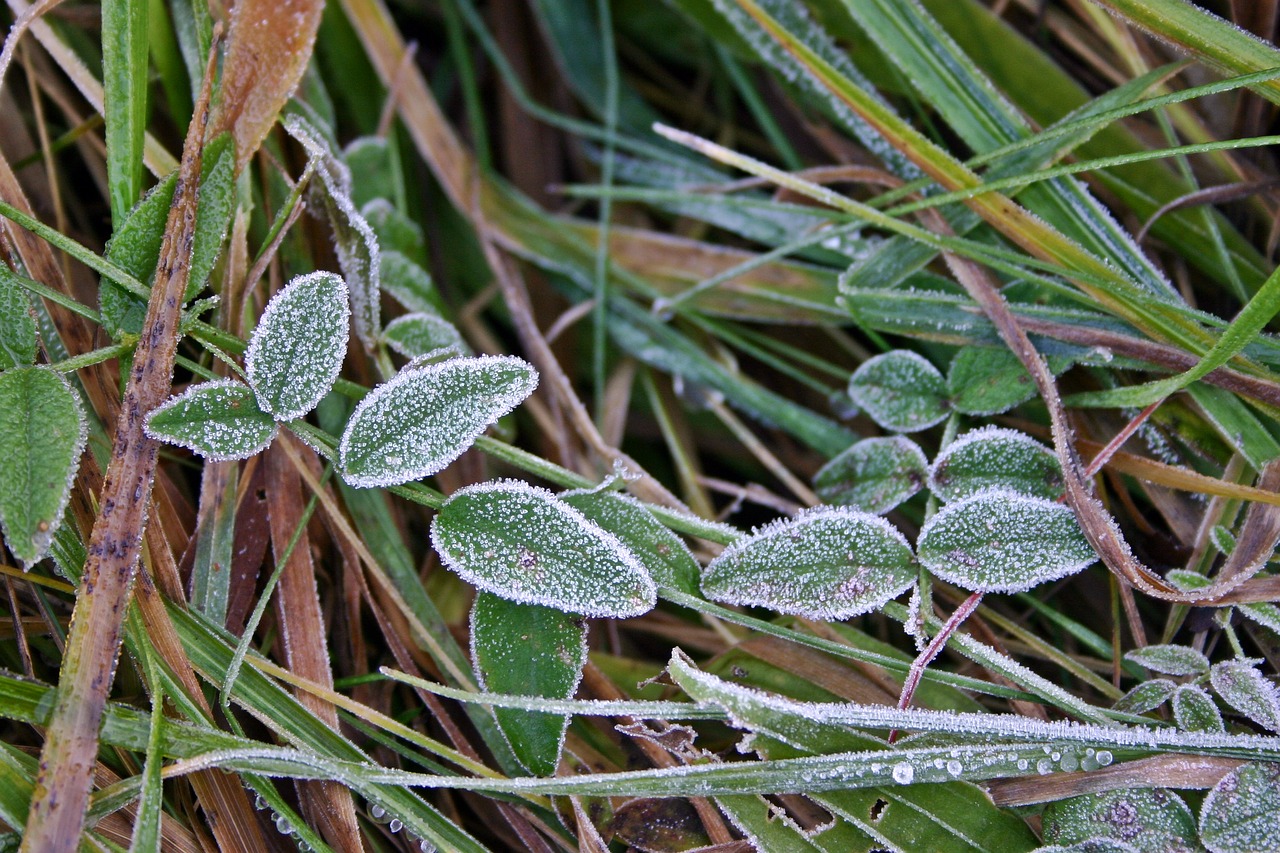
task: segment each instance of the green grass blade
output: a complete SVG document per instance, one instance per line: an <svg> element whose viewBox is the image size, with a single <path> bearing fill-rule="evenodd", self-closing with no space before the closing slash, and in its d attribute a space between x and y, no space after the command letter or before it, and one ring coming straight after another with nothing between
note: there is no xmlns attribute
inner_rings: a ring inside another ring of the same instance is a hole
<svg viewBox="0 0 1280 853"><path fill-rule="evenodd" d="M148 74L148 20L149 0L104 0L102 8L102 29L105 123L108 181L113 222L121 222L142 194L143 152L147 111Z"/></svg>

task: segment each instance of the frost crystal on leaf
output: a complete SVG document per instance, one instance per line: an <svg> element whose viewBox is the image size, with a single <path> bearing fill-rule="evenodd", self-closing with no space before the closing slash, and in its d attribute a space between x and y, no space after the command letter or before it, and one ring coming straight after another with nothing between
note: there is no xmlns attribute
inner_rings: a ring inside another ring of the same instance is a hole
<svg viewBox="0 0 1280 853"><path fill-rule="evenodd" d="M339 444L339 467L346 482L358 487L383 487L412 481L437 473L463 453L490 424L509 412L532 393L539 379L533 367L519 358L504 356L484 356L476 358L458 359L424 367L411 365L366 396L353 412Z"/></svg>
<svg viewBox="0 0 1280 853"><path fill-rule="evenodd" d="M479 588L512 601L541 605L587 616L625 618L649 611L656 602L656 585L633 553L616 537L549 492L520 482L502 481L467 487L450 497L432 523L430 539L445 565Z"/></svg>
<svg viewBox="0 0 1280 853"><path fill-rule="evenodd" d="M383 332L383 339L390 348L411 359L442 351L452 351L460 355L468 355L470 351L457 329L443 317L428 313L410 313L397 318L387 325Z"/></svg>
<svg viewBox="0 0 1280 853"><path fill-rule="evenodd" d="M859 441L827 463L814 477L814 484L819 496L827 503L849 506L876 514L886 513L921 489L927 476L928 463L924 453L916 443L902 435Z"/></svg>
<svg viewBox="0 0 1280 853"><path fill-rule="evenodd" d="M910 432L927 428L946 418L950 408L942 374L927 360L913 351L896 350L868 359L853 373L848 387L849 396L881 427L896 432Z"/></svg>
<svg viewBox="0 0 1280 853"><path fill-rule="evenodd" d="M1110 838L1129 845L1142 853L1192 853L1199 848L1195 819L1186 804L1173 792L1164 788L1144 789L1139 788L1078 796L1051 803L1044 812L1044 840L1060 844L1076 844L1099 838Z"/></svg>
<svg viewBox="0 0 1280 853"><path fill-rule="evenodd" d="M1220 733L1226 731L1220 711L1210 695L1202 688L1193 684L1179 685L1173 696L1172 707L1175 720L1179 728L1189 731L1216 732Z"/></svg>
<svg viewBox="0 0 1280 853"><path fill-rule="evenodd" d="M1252 762L1243 765L1224 776L1207 795L1201 809L1200 824L1201 840L1212 853L1255 853L1280 850L1280 766L1274 763Z"/></svg>
<svg viewBox="0 0 1280 853"><path fill-rule="evenodd" d="M646 568L660 589L674 589L689 593L697 593L701 568L682 539L655 518L653 514L634 498L609 492L591 491L562 495L561 499L619 538Z"/></svg>
<svg viewBox="0 0 1280 853"><path fill-rule="evenodd" d="M317 272L296 278L270 300L251 337L245 357L246 372L261 408L282 422L302 417L314 408L332 387L346 354L350 313L347 287L341 278L329 272Z"/></svg>
<svg viewBox="0 0 1280 853"><path fill-rule="evenodd" d="M1234 660L1214 664L1210 671L1210 682L1219 695L1230 706L1259 725L1272 731L1280 731L1280 698L1274 685L1260 673L1252 661Z"/></svg>
<svg viewBox="0 0 1280 853"><path fill-rule="evenodd" d="M248 458L266 448L275 436L278 425L273 417L259 408L252 390L241 382L228 379L195 384L180 395L171 398L151 412L144 431L152 438L187 448L213 461L226 461Z"/></svg>
<svg viewBox="0 0 1280 853"><path fill-rule="evenodd" d="M1168 644L1148 646L1125 653L1124 658L1154 672L1176 676L1202 675L1208 672L1210 667L1209 660L1200 652L1190 647Z"/></svg>
<svg viewBox="0 0 1280 853"><path fill-rule="evenodd" d="M906 590L917 576L910 547L900 532L883 518L851 509L822 507L802 513L793 520L780 520L767 525L751 537L736 542L710 563L701 582L706 597L725 603L768 607L779 612L829 620L843 619L873 610Z"/></svg>
<svg viewBox="0 0 1280 853"><path fill-rule="evenodd" d="M929 473L929 488L943 501L950 502L962 499L988 488L1003 488L1045 499L1058 499L1065 489L1060 463L1051 451L1027 435L1010 429L989 426L961 435L939 453Z"/></svg>

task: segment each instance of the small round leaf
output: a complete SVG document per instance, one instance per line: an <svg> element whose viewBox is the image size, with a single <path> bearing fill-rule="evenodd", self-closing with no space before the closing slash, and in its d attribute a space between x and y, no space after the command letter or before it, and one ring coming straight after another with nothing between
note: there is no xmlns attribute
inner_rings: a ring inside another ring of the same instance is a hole
<svg viewBox="0 0 1280 853"><path fill-rule="evenodd" d="M781 613L795 614L817 619L837 620L869 612L902 593L915 579L917 573L909 545L900 532L883 518L852 509L822 507L802 513L794 519L769 523L752 536L733 544L709 564L701 585L706 597L729 604L767 607Z"/></svg>
<svg viewBox="0 0 1280 853"><path fill-rule="evenodd" d="M1134 714L1144 714L1164 704L1176 691L1178 685L1167 679L1152 679L1135 687L1115 702L1114 709Z"/></svg>
<svg viewBox="0 0 1280 853"><path fill-rule="evenodd" d="M906 350L897 350L868 359L854 372L849 382L849 396L881 427L896 432L911 432L927 428L946 418L950 408L942 374L926 359L914 352Z"/></svg>
<svg viewBox="0 0 1280 853"><path fill-rule="evenodd" d="M660 589L670 588L693 594L698 590L701 568L682 539L664 525L638 501L630 497L609 492L592 491L562 495L561 499L619 538L639 560L652 577Z"/></svg>
<svg viewBox="0 0 1280 853"><path fill-rule="evenodd" d="M513 601L541 605L587 616L625 618L649 611L656 602L656 585L636 557L619 539L546 490L507 480L481 484L460 490L447 501L431 525L431 540L445 565L478 588Z"/></svg>
<svg viewBox="0 0 1280 853"><path fill-rule="evenodd" d="M937 576L974 592L1019 592L1078 571L1097 559L1068 506L1006 490L988 490L943 508L922 527L918 543L918 559Z"/></svg>
<svg viewBox="0 0 1280 853"><path fill-rule="evenodd" d="M1017 357L1009 349L985 347L963 347L959 351L948 368L947 385L954 408L965 414L983 416L1002 413L1031 398L1036 391L1031 377Z"/></svg>
<svg viewBox="0 0 1280 853"><path fill-rule="evenodd" d="M190 386L183 394L171 398L151 412L144 431L152 438L186 448L213 461L245 459L265 449L277 434L277 424L273 417L259 408L252 389L236 380L224 379Z"/></svg>
<svg viewBox="0 0 1280 853"><path fill-rule="evenodd" d="M1212 853L1263 853L1280 850L1280 766L1274 763L1250 762L1239 767L1222 778L1207 795L1201 809L1200 826L1201 840Z"/></svg>
<svg viewBox="0 0 1280 853"><path fill-rule="evenodd" d="M1226 730L1220 711L1210 695L1202 688L1193 684L1179 685L1173 696L1172 707L1175 721L1178 727L1187 731L1212 732L1220 733Z"/></svg>
<svg viewBox="0 0 1280 853"><path fill-rule="evenodd" d="M469 354L469 349L457 329L444 318L434 314L422 313L410 313L397 318L387 325L383 331L383 340L395 351L409 358L415 358L450 348L459 354Z"/></svg>
<svg viewBox="0 0 1280 853"><path fill-rule="evenodd" d="M827 503L852 507L875 514L886 513L919 491L926 480L928 465L925 455L916 443L902 436L860 440L827 463L813 478L818 495Z"/></svg>
<svg viewBox="0 0 1280 853"><path fill-rule="evenodd" d="M1053 500L1061 496L1065 488L1060 464L1052 452L1025 434L1009 429L989 426L963 434L940 452L930 471L929 487L944 502L956 501L990 488L1008 489L1024 494Z"/></svg>
<svg viewBox="0 0 1280 853"><path fill-rule="evenodd" d="M1210 682L1221 698L1234 709L1259 725L1272 731L1280 731L1280 698L1274 685L1248 660L1232 660L1214 664L1210 671Z"/></svg>
<svg viewBox="0 0 1280 853"><path fill-rule="evenodd" d="M1210 663L1204 654L1190 647L1170 644L1149 645L1126 653L1124 658L1154 672L1175 676L1202 675L1209 671Z"/></svg>
<svg viewBox="0 0 1280 853"><path fill-rule="evenodd" d="M1072 845L1100 838L1109 838L1129 845L1142 853L1190 853L1198 849L1195 819L1186 804L1172 791L1162 788L1135 788L1072 797L1051 803L1045 810L1043 817L1044 840L1047 844Z"/></svg>

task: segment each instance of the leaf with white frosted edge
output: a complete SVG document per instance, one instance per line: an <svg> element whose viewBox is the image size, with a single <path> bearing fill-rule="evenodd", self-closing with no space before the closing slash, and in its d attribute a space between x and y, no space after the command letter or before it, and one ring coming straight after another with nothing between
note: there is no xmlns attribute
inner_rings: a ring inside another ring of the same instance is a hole
<svg viewBox="0 0 1280 853"><path fill-rule="evenodd" d="M1207 795L1202 805L1200 819L1201 842L1213 853L1269 853L1280 849L1280 765L1269 762L1249 762L1224 775Z"/></svg>
<svg viewBox="0 0 1280 853"><path fill-rule="evenodd" d="M1159 644L1133 650L1124 655L1125 659L1138 664L1151 671L1174 676L1204 675L1210 668L1210 662L1204 654L1190 647L1171 644Z"/></svg>
<svg viewBox="0 0 1280 853"><path fill-rule="evenodd" d="M609 492L592 491L564 494L561 499L619 538L639 560L652 577L660 589L673 589L692 594L697 594L701 568L682 539L664 525L638 501L631 497Z"/></svg>
<svg viewBox="0 0 1280 853"><path fill-rule="evenodd" d="M46 367L22 366L0 373L0 520L8 548L28 569L44 556L62 519L87 436L86 420L77 395L61 375Z"/></svg>
<svg viewBox="0 0 1280 853"><path fill-rule="evenodd" d="M1195 818L1181 798L1171 791L1163 788L1134 788L1071 797L1051 803L1046 807L1043 817L1043 837L1046 842L1061 845L1071 845L1105 837L1130 845L1140 853L1190 853L1199 849Z"/></svg>
<svg viewBox="0 0 1280 853"><path fill-rule="evenodd" d="M431 539L444 564L474 586L512 601L541 605L593 617L625 618L647 612L656 604L656 585L637 558L619 539L546 490L515 481L499 481L468 487L452 494L431 524Z"/></svg>
<svg viewBox="0 0 1280 853"><path fill-rule="evenodd" d="M17 283L15 275L8 270L7 266L0 264L0 370L34 364L38 351L38 336L31 303L26 291Z"/></svg>
<svg viewBox="0 0 1280 853"><path fill-rule="evenodd" d="M1252 661L1234 660L1214 664L1210 670L1210 682L1217 693L1227 704L1246 717L1263 727L1272 731L1280 731L1280 700L1275 685L1263 676Z"/></svg>
<svg viewBox="0 0 1280 853"><path fill-rule="evenodd" d="M1139 853L1138 849L1131 845L1114 839L1104 838L1093 838L1075 844L1067 845L1050 845L1037 848L1031 853Z"/></svg>
<svg viewBox="0 0 1280 853"><path fill-rule="evenodd" d="M1057 499L1063 494L1065 487L1060 464L1053 452L1030 437L1015 430L988 426L961 435L943 449L935 460L929 474L929 487L938 498L945 502L956 501L990 488L1010 489L1023 494L1049 499Z"/></svg>
<svg viewBox="0 0 1280 853"><path fill-rule="evenodd" d="M1097 559L1070 509L1062 504L1005 490L988 490L940 509L922 528L917 545L918 558L934 575L973 592L1020 592L1081 570Z"/></svg>
<svg viewBox="0 0 1280 853"><path fill-rule="evenodd" d="M385 342L393 350L409 358L415 358L443 350L451 350L460 354L469 354L470 350L454 325L437 314L423 313L410 313L397 318L387 325L382 334Z"/></svg>
<svg viewBox="0 0 1280 853"><path fill-rule="evenodd" d="M731 604L766 607L778 612L825 620L838 620L868 612L903 593L918 576L909 544L894 526L881 517L848 508L821 507L764 526L753 535L732 544L709 564L702 580L702 592L712 600Z"/></svg>
<svg viewBox="0 0 1280 853"><path fill-rule="evenodd" d="M1135 687L1114 703L1115 710L1136 714L1144 714L1164 704L1176 691L1178 685L1167 679L1152 679Z"/></svg>
<svg viewBox="0 0 1280 853"><path fill-rule="evenodd" d="M302 417L312 410L329 391L337 377L346 354L349 331L348 287L339 276L328 272L317 272L295 278L269 301L251 337L245 357L246 373L262 410L283 422Z"/></svg>
<svg viewBox="0 0 1280 853"><path fill-rule="evenodd" d="M952 405L958 411L969 415L984 416L1003 413L1034 396L1035 388L1029 373L1015 355L1009 349L975 346L961 348L949 366L946 379ZM1047 361L1051 372L1057 375L1071 365L1071 359L1051 356Z"/></svg>
<svg viewBox="0 0 1280 853"><path fill-rule="evenodd" d="M945 419L950 409L943 376L930 362L913 351L897 350L870 358L852 374L848 388L849 396L881 427L896 432L910 432L927 428Z"/></svg>
<svg viewBox="0 0 1280 853"><path fill-rule="evenodd" d="M145 430L148 435L157 440L184 447L212 461L228 461L248 458L265 449L275 437L278 427L274 418L259 408L252 389L237 380L223 379L190 386L185 392L166 401L151 412L147 419Z"/></svg>
<svg viewBox="0 0 1280 853"><path fill-rule="evenodd" d="M471 651L475 671L481 688L498 693L568 700L576 692L587 656L586 625L583 618L552 608L510 601L485 592L478 592L471 613ZM569 716L509 708L494 708L498 725L520 763L535 776L551 776L556 772Z"/></svg>
<svg viewBox="0 0 1280 853"><path fill-rule="evenodd" d="M367 395L353 411L339 444L339 467L346 482L357 487L384 487L413 481L439 472L471 446L487 427L508 413L533 392L539 376L530 364L510 355L455 359L426 367L411 365Z"/></svg>
<svg viewBox="0 0 1280 853"><path fill-rule="evenodd" d="M813 480L817 494L828 504L849 506L876 514L886 513L919 491L927 478L928 462L918 444L903 436L864 439L856 443L830 461L818 471Z"/></svg>
<svg viewBox="0 0 1280 853"><path fill-rule="evenodd" d="M1189 731L1220 733L1225 732L1225 726L1220 711L1210 695L1203 688L1193 684L1185 684L1179 686L1175 692L1171 704L1174 718L1178 728Z"/></svg>

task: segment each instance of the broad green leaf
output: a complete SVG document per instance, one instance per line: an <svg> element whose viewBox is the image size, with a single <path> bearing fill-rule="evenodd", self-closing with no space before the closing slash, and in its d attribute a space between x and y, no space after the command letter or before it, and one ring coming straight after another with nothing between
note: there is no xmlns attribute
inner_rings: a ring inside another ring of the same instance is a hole
<svg viewBox="0 0 1280 853"><path fill-rule="evenodd" d="M918 543L918 559L934 574L965 589L977 592L1018 592L1079 571L1097 558L1080 529L1072 512L1065 505L1004 490L988 490L942 508L922 528Z"/></svg>
<svg viewBox="0 0 1280 853"><path fill-rule="evenodd" d="M940 500L951 502L963 499L990 488L1008 489L1021 494L1049 499L1060 498L1065 488L1060 464L1053 452L1025 434L1010 429L988 426L962 435L941 451L930 469L929 487Z"/></svg>
<svg viewBox="0 0 1280 853"><path fill-rule="evenodd" d="M1164 704L1175 692L1177 685L1168 679L1152 679L1133 688L1114 704L1114 709L1134 714L1144 714Z"/></svg>
<svg viewBox="0 0 1280 853"><path fill-rule="evenodd" d="M538 374L527 362L507 355L456 359L425 367L410 365L364 398L351 415L339 445L339 467L346 482L356 487L382 487L413 481L437 473L463 453L485 429L528 397L537 385Z"/></svg>
<svg viewBox="0 0 1280 853"><path fill-rule="evenodd" d="M660 522L638 500L611 492L594 491L564 494L561 499L606 530L617 536L642 564L660 589L674 589L694 594L698 591L701 568L682 539Z"/></svg>
<svg viewBox="0 0 1280 853"><path fill-rule="evenodd" d="M1148 646L1125 653L1125 659L1136 663L1151 671L1174 676L1203 675L1209 671L1210 663L1204 654L1190 647L1170 644Z"/></svg>
<svg viewBox="0 0 1280 853"><path fill-rule="evenodd" d="M702 579L702 589L707 598L724 603L764 607L780 612L833 621L868 612L901 594L917 577L909 545L901 533L883 518L848 508L821 508L807 511L793 519L782 519L766 525L752 536L735 542L710 563Z"/></svg>
<svg viewBox="0 0 1280 853"><path fill-rule="evenodd" d="M152 438L187 448L212 461L246 459L265 449L276 436L277 424L273 417L260 409L252 389L233 378L202 383L189 387L184 393L171 398L151 412L147 419L146 432Z"/></svg>
<svg viewBox="0 0 1280 853"><path fill-rule="evenodd" d="M953 359L947 372L947 385L953 408L965 414L982 416L1003 413L1034 396L1035 389L1030 375L1015 355L1007 349L984 347L963 347ZM1070 361L1056 357L1050 365L1056 374Z"/></svg>
<svg viewBox="0 0 1280 853"><path fill-rule="evenodd" d="M0 373L0 521L9 550L28 568L40 560L48 550L62 519L88 433L79 398L63 377L47 367L22 366Z"/></svg>
<svg viewBox="0 0 1280 853"><path fill-rule="evenodd" d="M352 200L361 207L377 199L391 199L395 197L397 173L390 146L386 138L374 136L362 136L353 140L344 147L341 153L342 160L354 175L360 176L360 181L353 185Z"/></svg>
<svg viewBox="0 0 1280 853"><path fill-rule="evenodd" d="M442 317L434 313L410 313L397 318L385 327L382 334L383 339L390 348L407 357L414 358L446 350L461 354L468 354L470 350L455 327Z"/></svg>
<svg viewBox="0 0 1280 853"><path fill-rule="evenodd" d="M112 218L118 223L134 205L142 191L143 155L147 112L148 68L148 12L150 4L125 0L106 0L102 5L102 62L107 176Z"/></svg>
<svg viewBox="0 0 1280 853"><path fill-rule="evenodd" d="M822 467L813 479L817 493L826 503L853 507L874 514L886 513L919 491L927 479L928 463L924 453L916 443L903 436L864 439L856 443Z"/></svg>
<svg viewBox="0 0 1280 853"><path fill-rule="evenodd" d="M385 198L375 198L362 205L360 212L373 230L384 251L397 252L420 266L427 262L425 238L421 228L415 221L399 211ZM409 310L429 310L421 303L412 303L402 300L403 289L397 290L395 282L384 281L383 286ZM439 296L433 290L429 293L418 293L413 295L435 307L433 300Z"/></svg>
<svg viewBox="0 0 1280 853"><path fill-rule="evenodd" d="M19 286L7 266L0 265L0 370L6 370L12 367L34 364L38 351L38 336L31 303L25 290Z"/></svg>
<svg viewBox="0 0 1280 853"><path fill-rule="evenodd" d="M382 288L391 294L394 298L411 311L438 313L440 305L431 276L423 268L400 252L384 249L380 254L380 283Z"/></svg>
<svg viewBox="0 0 1280 853"><path fill-rule="evenodd" d="M510 601L482 591L476 595L471 614L471 647L475 671L481 688L499 693L567 699L575 694L587 656L585 621L580 617L547 607ZM498 724L520 762L534 775L552 776L556 771L569 717L519 709L494 708Z"/></svg>
<svg viewBox="0 0 1280 853"><path fill-rule="evenodd" d="M1071 845L1102 837L1109 838L1128 844L1141 853L1174 853L1179 850L1189 853L1198 849L1195 820L1189 808L1175 793L1163 788L1134 788L1072 797L1048 804L1043 815L1044 839L1047 843Z"/></svg>
<svg viewBox="0 0 1280 853"><path fill-rule="evenodd" d="M318 272L296 277L269 301L251 337L245 356L246 373L261 408L282 422L299 418L310 412L329 391L337 377L346 353L349 331L348 289L341 278L329 272Z"/></svg>
<svg viewBox="0 0 1280 853"><path fill-rule="evenodd" d="M928 361L913 351L897 350L868 359L852 375L848 389L850 397L881 427L896 432L910 432L927 428L946 418L949 410L944 379L939 371Z"/></svg>
<svg viewBox="0 0 1280 853"><path fill-rule="evenodd" d="M1272 731L1280 731L1280 697L1274 684L1264 677L1253 662L1245 660L1234 660L1214 664L1210 670L1210 683L1221 698L1234 709L1257 724Z"/></svg>
<svg viewBox="0 0 1280 853"><path fill-rule="evenodd" d="M1228 773L1211 789L1202 806L1199 827L1203 843L1213 853L1255 853L1280 850L1280 765L1269 762L1249 762Z"/></svg>
<svg viewBox="0 0 1280 853"><path fill-rule="evenodd" d="M1179 685L1173 696L1172 707L1175 720L1179 728L1188 731L1196 731L1220 733L1226 731L1220 711L1210 695L1202 688L1193 684Z"/></svg>
<svg viewBox="0 0 1280 853"><path fill-rule="evenodd" d="M1138 849L1132 845L1115 839L1105 838L1091 838L1084 841L1068 845L1049 845L1036 848L1035 853L1139 853Z"/></svg>
<svg viewBox="0 0 1280 853"><path fill-rule="evenodd" d="M625 618L649 611L656 602L656 587L650 575L621 540L548 491L515 481L484 483L457 491L443 506L431 525L431 541L446 566L480 589L512 601L540 605L587 616Z"/></svg>

